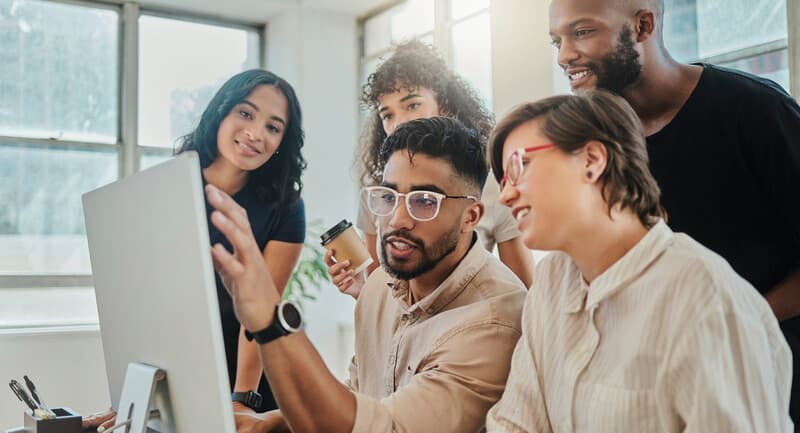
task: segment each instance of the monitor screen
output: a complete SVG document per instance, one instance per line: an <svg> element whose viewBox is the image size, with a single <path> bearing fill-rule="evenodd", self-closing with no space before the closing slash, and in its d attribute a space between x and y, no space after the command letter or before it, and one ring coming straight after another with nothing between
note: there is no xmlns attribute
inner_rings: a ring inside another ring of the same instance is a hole
<svg viewBox="0 0 800 433"><path fill-rule="evenodd" d="M187 152L173 159L85 194L83 202L99 319L112 405L117 408L128 363L140 362L166 370L166 388L158 392L155 399L162 407L167 397L172 408L159 407L174 423L177 433L213 432L234 433L235 429L206 218L203 187L198 156L193 152Z"/></svg>

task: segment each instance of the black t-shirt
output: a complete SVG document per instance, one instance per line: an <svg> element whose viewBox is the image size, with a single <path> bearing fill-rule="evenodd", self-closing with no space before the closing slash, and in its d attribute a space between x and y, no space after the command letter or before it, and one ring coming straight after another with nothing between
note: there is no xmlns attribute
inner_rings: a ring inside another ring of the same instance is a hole
<svg viewBox="0 0 800 433"><path fill-rule="evenodd" d="M686 233L727 260L737 272L762 293L767 292L784 278L800 268L800 107L780 86L769 80L741 72L702 63L704 69L696 88L671 123L647 139L651 170L662 191L662 203L668 214L669 224L674 230ZM791 329L800 330L795 323Z"/></svg>
<svg viewBox="0 0 800 433"><path fill-rule="evenodd" d="M260 198L252 185L248 183L245 187L233 196L234 200L245 209L259 249L263 251L269 241L279 241L291 243L304 243L306 226L304 204L301 198L289 205L281 205L264 201ZM215 273L219 307L220 311L230 384L232 389L235 383L240 325L234 314L232 299L226 290L218 274ZM232 251L231 245L225 237L210 221L210 215L213 210L206 201L206 208L211 246L220 242L227 250ZM259 412L276 409L277 405L265 379L262 375L258 390L263 399Z"/></svg>

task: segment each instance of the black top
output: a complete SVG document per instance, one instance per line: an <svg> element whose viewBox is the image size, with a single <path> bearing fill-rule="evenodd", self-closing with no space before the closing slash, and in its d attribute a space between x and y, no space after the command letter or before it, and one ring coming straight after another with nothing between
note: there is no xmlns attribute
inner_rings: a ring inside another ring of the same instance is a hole
<svg viewBox="0 0 800 433"><path fill-rule="evenodd" d="M704 69L696 88L671 123L647 139L651 170L662 190L662 203L668 214L669 224L675 231L684 232L725 258L734 269L762 293L767 292L788 275L800 268L800 107L779 85L769 80L738 71L701 63Z"/></svg>
<svg viewBox="0 0 800 433"><path fill-rule="evenodd" d="M245 209L259 249L263 251L268 241L272 240L293 243L304 243L306 225L304 204L301 198L293 204L284 207L272 202L266 202L259 198L253 186L248 183L245 187L233 196L234 200ZM226 290L218 274L215 273L217 290L230 384L232 390L235 383L240 325L234 314L232 299ZM231 245L225 237L210 221L210 215L213 210L206 201L206 208L211 246L220 242L227 250L232 251ZM263 374L258 389L263 398L259 412L276 409L277 405Z"/></svg>

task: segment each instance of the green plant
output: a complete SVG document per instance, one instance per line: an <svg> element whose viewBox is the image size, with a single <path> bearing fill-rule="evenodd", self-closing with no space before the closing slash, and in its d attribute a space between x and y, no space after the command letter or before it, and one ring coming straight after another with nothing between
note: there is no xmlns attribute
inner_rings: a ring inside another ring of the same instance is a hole
<svg viewBox="0 0 800 433"><path fill-rule="evenodd" d="M322 285L328 281L327 267L324 261L325 250L319 243L320 236L324 231L322 220L313 220L307 224L307 230L306 237L299 261L294 272L287 283L282 299L291 301L303 309L306 302L315 300Z"/></svg>

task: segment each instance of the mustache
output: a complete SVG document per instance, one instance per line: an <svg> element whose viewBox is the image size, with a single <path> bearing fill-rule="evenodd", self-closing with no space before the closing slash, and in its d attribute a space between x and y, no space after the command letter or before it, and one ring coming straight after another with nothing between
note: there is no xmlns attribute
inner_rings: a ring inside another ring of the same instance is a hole
<svg viewBox="0 0 800 433"><path fill-rule="evenodd" d="M595 62L587 62L589 63L581 64L576 64L570 63L566 64L563 66L563 70L565 71L570 68L575 67L584 67L591 71L591 72L596 74L598 72L599 68L597 63Z"/></svg>
<svg viewBox="0 0 800 433"><path fill-rule="evenodd" d="M407 230L401 229L384 234L381 238L382 244L386 244L388 242L387 239L391 237L395 237L403 239L417 246L418 247L422 247L424 244L422 240L415 237L409 234Z"/></svg>

